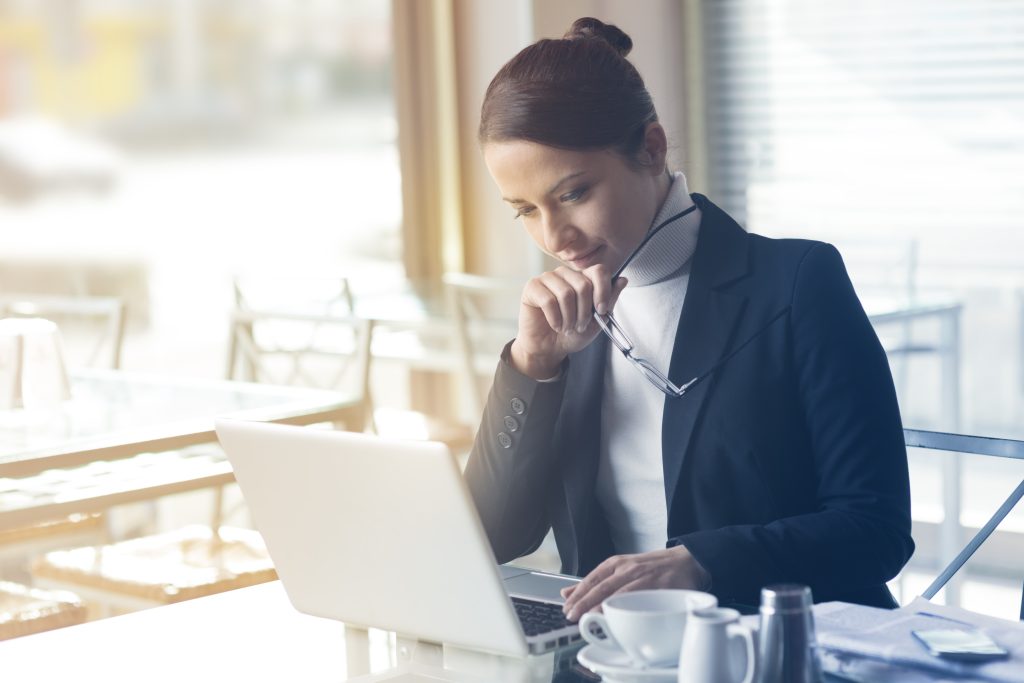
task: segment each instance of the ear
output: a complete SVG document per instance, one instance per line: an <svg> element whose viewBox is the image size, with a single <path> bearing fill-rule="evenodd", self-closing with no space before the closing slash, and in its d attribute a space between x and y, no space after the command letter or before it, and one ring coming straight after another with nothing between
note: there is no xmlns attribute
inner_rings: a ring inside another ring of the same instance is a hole
<svg viewBox="0 0 1024 683"><path fill-rule="evenodd" d="M641 163L649 169L652 175L660 175L665 173L667 152L667 137L661 124L657 122L648 123L644 132L644 141L639 155Z"/></svg>

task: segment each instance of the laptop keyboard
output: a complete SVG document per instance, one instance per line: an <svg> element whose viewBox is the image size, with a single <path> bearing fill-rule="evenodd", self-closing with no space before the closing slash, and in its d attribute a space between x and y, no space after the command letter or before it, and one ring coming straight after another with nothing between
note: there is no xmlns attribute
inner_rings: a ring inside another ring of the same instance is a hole
<svg viewBox="0 0 1024 683"><path fill-rule="evenodd" d="M575 622L567 620L559 604L540 602L517 597L513 597L512 601L526 636L533 636L553 631L567 627L574 626Z"/></svg>

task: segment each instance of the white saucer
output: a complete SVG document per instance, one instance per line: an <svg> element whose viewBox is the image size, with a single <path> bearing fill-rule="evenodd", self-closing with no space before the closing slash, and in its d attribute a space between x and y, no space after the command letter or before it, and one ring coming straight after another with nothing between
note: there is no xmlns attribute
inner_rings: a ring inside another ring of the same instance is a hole
<svg viewBox="0 0 1024 683"><path fill-rule="evenodd" d="M577 658L580 663L589 670L601 676L606 683L676 683L678 674L678 669L674 667L670 668L656 668L642 669L634 667L625 653L618 650L592 645L587 645L577 653Z"/></svg>

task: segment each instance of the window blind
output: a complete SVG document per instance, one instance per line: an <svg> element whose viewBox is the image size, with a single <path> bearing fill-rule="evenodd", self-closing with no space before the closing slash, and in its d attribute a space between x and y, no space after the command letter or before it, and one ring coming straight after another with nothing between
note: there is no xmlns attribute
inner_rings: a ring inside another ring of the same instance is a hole
<svg viewBox="0 0 1024 683"><path fill-rule="evenodd" d="M920 264L1021 272L1024 267L1024 128L1024 0L710 0L704 3L703 20L707 82L707 127L712 197L751 231L774 235L798 235L834 241L850 238L914 240L920 245Z"/></svg>

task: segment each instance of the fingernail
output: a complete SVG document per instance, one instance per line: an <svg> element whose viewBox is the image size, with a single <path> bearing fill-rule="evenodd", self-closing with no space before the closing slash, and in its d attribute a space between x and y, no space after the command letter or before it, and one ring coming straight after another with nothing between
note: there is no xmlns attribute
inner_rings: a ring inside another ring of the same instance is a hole
<svg viewBox="0 0 1024 683"><path fill-rule="evenodd" d="M597 312L601 315L605 315L606 313L606 307L604 303L599 303L596 308Z"/></svg>
<svg viewBox="0 0 1024 683"><path fill-rule="evenodd" d="M576 333L581 334L585 333L588 326L587 324L581 324L581 325L577 327Z"/></svg>

